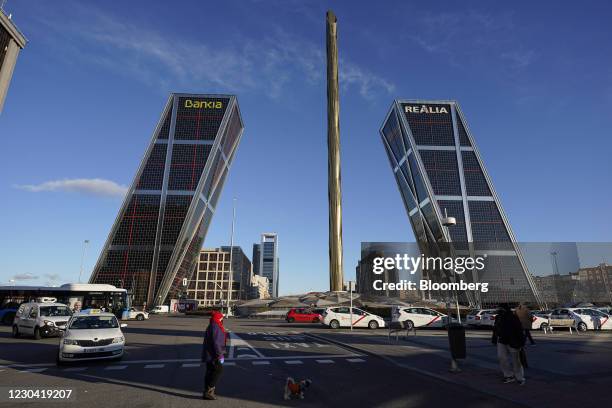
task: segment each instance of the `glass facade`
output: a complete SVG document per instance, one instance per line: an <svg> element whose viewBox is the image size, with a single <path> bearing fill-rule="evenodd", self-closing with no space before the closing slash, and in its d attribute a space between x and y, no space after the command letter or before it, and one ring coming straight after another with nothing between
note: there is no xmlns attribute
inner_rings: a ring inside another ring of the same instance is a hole
<svg viewBox="0 0 612 408"><path fill-rule="evenodd" d="M171 94L146 153L90 279L90 283L108 283L130 290L135 305L158 304L184 293L183 280L190 279L195 269L199 252L210 223L232 159L227 153L235 151L242 135L243 125L235 96Z"/></svg>
<svg viewBox="0 0 612 408"><path fill-rule="evenodd" d="M276 233L264 233L261 237L261 243L254 247L254 252L253 256L254 260L257 259L259 266L254 269L255 274L268 278L269 286L269 294L273 297L278 297L279 271L278 246L278 238Z"/></svg>
<svg viewBox="0 0 612 408"><path fill-rule="evenodd" d="M529 302L542 305L541 298L514 238L481 160L477 149L465 123L465 119L456 102L418 101L395 101L380 131L383 144L388 156L418 244L424 255L482 256L486 255L489 262L485 262L485 270L467 272L459 278L473 282L488 282L491 289L486 293L466 293L463 300L474 305L485 305L503 302ZM445 271L429 275L450 281L458 278ZM456 225L448 227L443 226L442 219L445 215L456 218Z"/></svg>

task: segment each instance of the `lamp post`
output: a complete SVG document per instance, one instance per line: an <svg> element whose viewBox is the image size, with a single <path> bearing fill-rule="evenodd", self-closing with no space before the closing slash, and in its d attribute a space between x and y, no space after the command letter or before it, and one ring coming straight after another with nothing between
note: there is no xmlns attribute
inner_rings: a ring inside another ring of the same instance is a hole
<svg viewBox="0 0 612 408"><path fill-rule="evenodd" d="M231 226L230 249L229 263L228 282L227 307L227 312L226 316L229 317L231 316L231 311L230 304L232 292L233 272L232 268L233 256L234 230L235 231L236 206L236 198L233 198L232 224Z"/></svg>
<svg viewBox="0 0 612 408"><path fill-rule="evenodd" d="M83 270L84 263L84 259L87 245L89 242L89 240L84 240L83 243L82 255L81 260L80 270L79 274L79 278L78 282L81 283L81 278Z"/></svg>
<svg viewBox="0 0 612 408"><path fill-rule="evenodd" d="M451 355L451 365L450 372L456 373L461 372L457 362L457 358L465 358L465 332L461 324L460 311L458 301L458 294L455 288L455 299L457 311L457 316L458 326L451 324L451 318L450 313L448 313L448 323L447 328L449 340L449 344ZM444 217L442 220L442 224L446 229L449 238L448 242L449 246L448 252L450 257L451 253L451 246L450 233L448 229L450 226L454 226L457 222L455 217L449 217L445 208L444 213ZM450 295L447 304L447 312L449 312L450 304ZM453 271L453 283L457 282L456 281ZM459 350L461 346L461 342L463 350Z"/></svg>

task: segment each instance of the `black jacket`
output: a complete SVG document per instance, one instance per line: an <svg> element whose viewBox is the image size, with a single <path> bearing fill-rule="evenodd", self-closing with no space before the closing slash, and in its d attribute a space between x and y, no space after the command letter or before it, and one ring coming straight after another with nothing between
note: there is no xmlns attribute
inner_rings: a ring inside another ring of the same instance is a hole
<svg viewBox="0 0 612 408"><path fill-rule="evenodd" d="M495 344L498 342L509 346L516 349L519 349L523 347L525 343L525 337L521 322L517 316L512 311L503 311L497 315L494 326L492 342Z"/></svg>

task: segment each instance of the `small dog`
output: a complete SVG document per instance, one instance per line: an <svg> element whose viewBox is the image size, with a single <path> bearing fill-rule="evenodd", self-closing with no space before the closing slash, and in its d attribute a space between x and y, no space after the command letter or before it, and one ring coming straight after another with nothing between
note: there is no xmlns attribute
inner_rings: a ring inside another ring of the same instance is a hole
<svg viewBox="0 0 612 408"><path fill-rule="evenodd" d="M308 379L301 380L296 382L292 377L288 377L285 384L284 391L284 400L289 400L295 398L304 399L304 393L305 389L311 385L312 381Z"/></svg>

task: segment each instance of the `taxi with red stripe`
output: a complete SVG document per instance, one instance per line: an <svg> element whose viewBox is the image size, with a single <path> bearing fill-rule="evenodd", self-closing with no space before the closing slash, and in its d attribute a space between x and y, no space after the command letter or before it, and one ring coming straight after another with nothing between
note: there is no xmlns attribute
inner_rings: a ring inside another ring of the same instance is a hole
<svg viewBox="0 0 612 408"><path fill-rule="evenodd" d="M323 313L323 318L322 323L327 326L333 329L337 329L343 327L366 327L372 329L376 329L380 327L385 327L385 323L382 317L372 314L360 309L353 307L352 312L350 307L343 306L327 308Z"/></svg>
<svg viewBox="0 0 612 408"><path fill-rule="evenodd" d="M579 331L596 330L612 330L612 320L609 315L602 312L594 308L587 308L563 308L554 310L551 315L551 319L569 318L573 318L576 323L576 327Z"/></svg>
<svg viewBox="0 0 612 408"><path fill-rule="evenodd" d="M394 314L394 321L402 322L407 329L429 327L439 328L444 327L448 324L448 316L435 310L425 307L403 307L399 309L399 314Z"/></svg>

